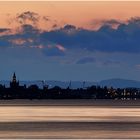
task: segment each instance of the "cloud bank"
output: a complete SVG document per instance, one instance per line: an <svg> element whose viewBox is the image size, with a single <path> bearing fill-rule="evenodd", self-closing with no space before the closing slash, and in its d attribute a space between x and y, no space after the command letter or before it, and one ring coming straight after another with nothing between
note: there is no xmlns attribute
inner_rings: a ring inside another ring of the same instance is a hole
<svg viewBox="0 0 140 140"><path fill-rule="evenodd" d="M83 28L79 28L73 25L67 24L62 27L48 31L46 28L46 30L42 30L35 26L34 25L38 24L39 21L42 17L36 13L28 11L17 15L16 19L21 25L19 29L19 26L17 32L9 34L11 33L8 32L12 32L12 29L6 28L0 28L0 48L13 48L17 47L21 48L35 48L41 51L43 55L51 57L56 56L66 56L69 51L73 51L73 52L78 54L81 51L95 52L114 53L140 53L140 38L139 40L140 32L140 19L139 17L135 17L131 18L126 22L121 22L117 20L113 19L109 20L103 20L102 22L102 26L97 30L88 30ZM77 62L77 64L82 64L92 62L90 63L94 62L94 59L83 56L82 59ZM47 17L43 17L47 22L49 18L50 17L45 16ZM27 24L27 20L31 22L31 24ZM113 28L114 24L116 26L117 24L117 28Z"/></svg>
<svg viewBox="0 0 140 140"><path fill-rule="evenodd" d="M100 21L100 27L98 30L92 29L81 28L74 25L68 23L62 26L55 22L48 16L41 16L34 12L28 11L21 13L17 14L15 18L13 18L12 22L18 22L17 27L13 29L8 27L6 28L0 28L0 51L1 73L6 73L16 69L21 72L21 76L25 72L29 77L32 73L32 78L37 77L42 77L46 76L55 79L85 79L92 80L93 78L98 79L103 79L115 77L122 77L126 78L129 77L132 79L137 79L139 73L140 47L140 17L133 17L126 21L122 21L114 19ZM53 28L52 27L50 31L47 26L41 29L39 25L42 20L47 23L49 22Z"/></svg>

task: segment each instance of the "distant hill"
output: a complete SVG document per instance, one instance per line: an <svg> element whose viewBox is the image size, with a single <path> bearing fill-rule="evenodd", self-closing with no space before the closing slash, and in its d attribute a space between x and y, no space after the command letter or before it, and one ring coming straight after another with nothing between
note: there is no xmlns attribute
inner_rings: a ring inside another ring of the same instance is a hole
<svg viewBox="0 0 140 140"><path fill-rule="evenodd" d="M140 88L140 81L131 80L121 79L110 79L106 80L103 80L99 82L92 82L88 81L84 83L82 82L84 81L71 81L71 85L69 81L58 81L50 80L46 80L44 84L41 80L35 81L20 81L20 85L22 85L26 84L27 86L27 87L31 85L35 84L39 86L39 88L43 88L43 85L49 85L49 88L51 88L55 86L58 86L62 88L67 88L69 86L74 89L78 88L82 88L85 87L83 88L89 87L93 85L105 86L109 87L120 88L133 87ZM9 81L3 81L5 80L1 81L0 80L0 84L5 85L7 87L9 87Z"/></svg>

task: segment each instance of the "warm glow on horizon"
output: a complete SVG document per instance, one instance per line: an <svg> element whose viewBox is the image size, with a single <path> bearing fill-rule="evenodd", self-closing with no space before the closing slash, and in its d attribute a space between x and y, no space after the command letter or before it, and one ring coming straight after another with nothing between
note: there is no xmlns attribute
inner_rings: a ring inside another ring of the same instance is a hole
<svg viewBox="0 0 140 140"><path fill-rule="evenodd" d="M114 1L116 2L111 1L105 2L107 1L87 1L89 2L84 1L80 2L76 1L48 1L21 1L23 2L17 1L14 2L10 1L0 1L0 8L1 10L0 15L1 19L0 26L2 27L9 26L9 27L14 26L16 26L12 24L10 25L6 23L10 16L11 17L15 17L16 15L26 11L31 11L37 13L42 16L48 16L54 23L55 25L55 21L59 23L59 25L70 24L77 25L75 26L81 27L90 28L96 25L96 20L105 20L112 19L123 20L128 20L129 18L139 16L140 2L140 1L134 1L136 2L128 1L130 2L122 1ZM49 26L42 23L41 23L44 28Z"/></svg>

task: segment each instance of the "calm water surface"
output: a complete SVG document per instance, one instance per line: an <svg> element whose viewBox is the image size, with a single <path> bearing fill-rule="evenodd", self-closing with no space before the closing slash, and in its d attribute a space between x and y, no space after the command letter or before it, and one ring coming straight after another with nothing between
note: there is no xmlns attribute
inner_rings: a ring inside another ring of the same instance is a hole
<svg viewBox="0 0 140 140"><path fill-rule="evenodd" d="M0 106L0 138L140 138L140 108L136 107L106 107L108 106L101 107L95 106L97 107L87 106Z"/></svg>
<svg viewBox="0 0 140 140"><path fill-rule="evenodd" d="M0 106L0 122L19 122L38 121L48 121L46 122L54 121L59 121L57 122L65 121L69 121L78 122L76 121L85 122L105 122L116 121L120 122L124 121L127 122L139 122L140 120L140 108L134 108L114 107L116 108L108 107L95 107L89 106L85 107L81 106L56 106Z"/></svg>

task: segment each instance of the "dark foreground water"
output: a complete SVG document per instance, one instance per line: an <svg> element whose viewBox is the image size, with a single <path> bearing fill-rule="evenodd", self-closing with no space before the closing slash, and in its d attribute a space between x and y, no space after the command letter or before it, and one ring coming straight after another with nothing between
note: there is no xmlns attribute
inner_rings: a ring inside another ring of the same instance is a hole
<svg viewBox="0 0 140 140"><path fill-rule="evenodd" d="M118 106L120 107L102 106L0 106L0 138L57 138L88 138L118 138L140 138L140 108L136 106L134 107L124 107Z"/></svg>

